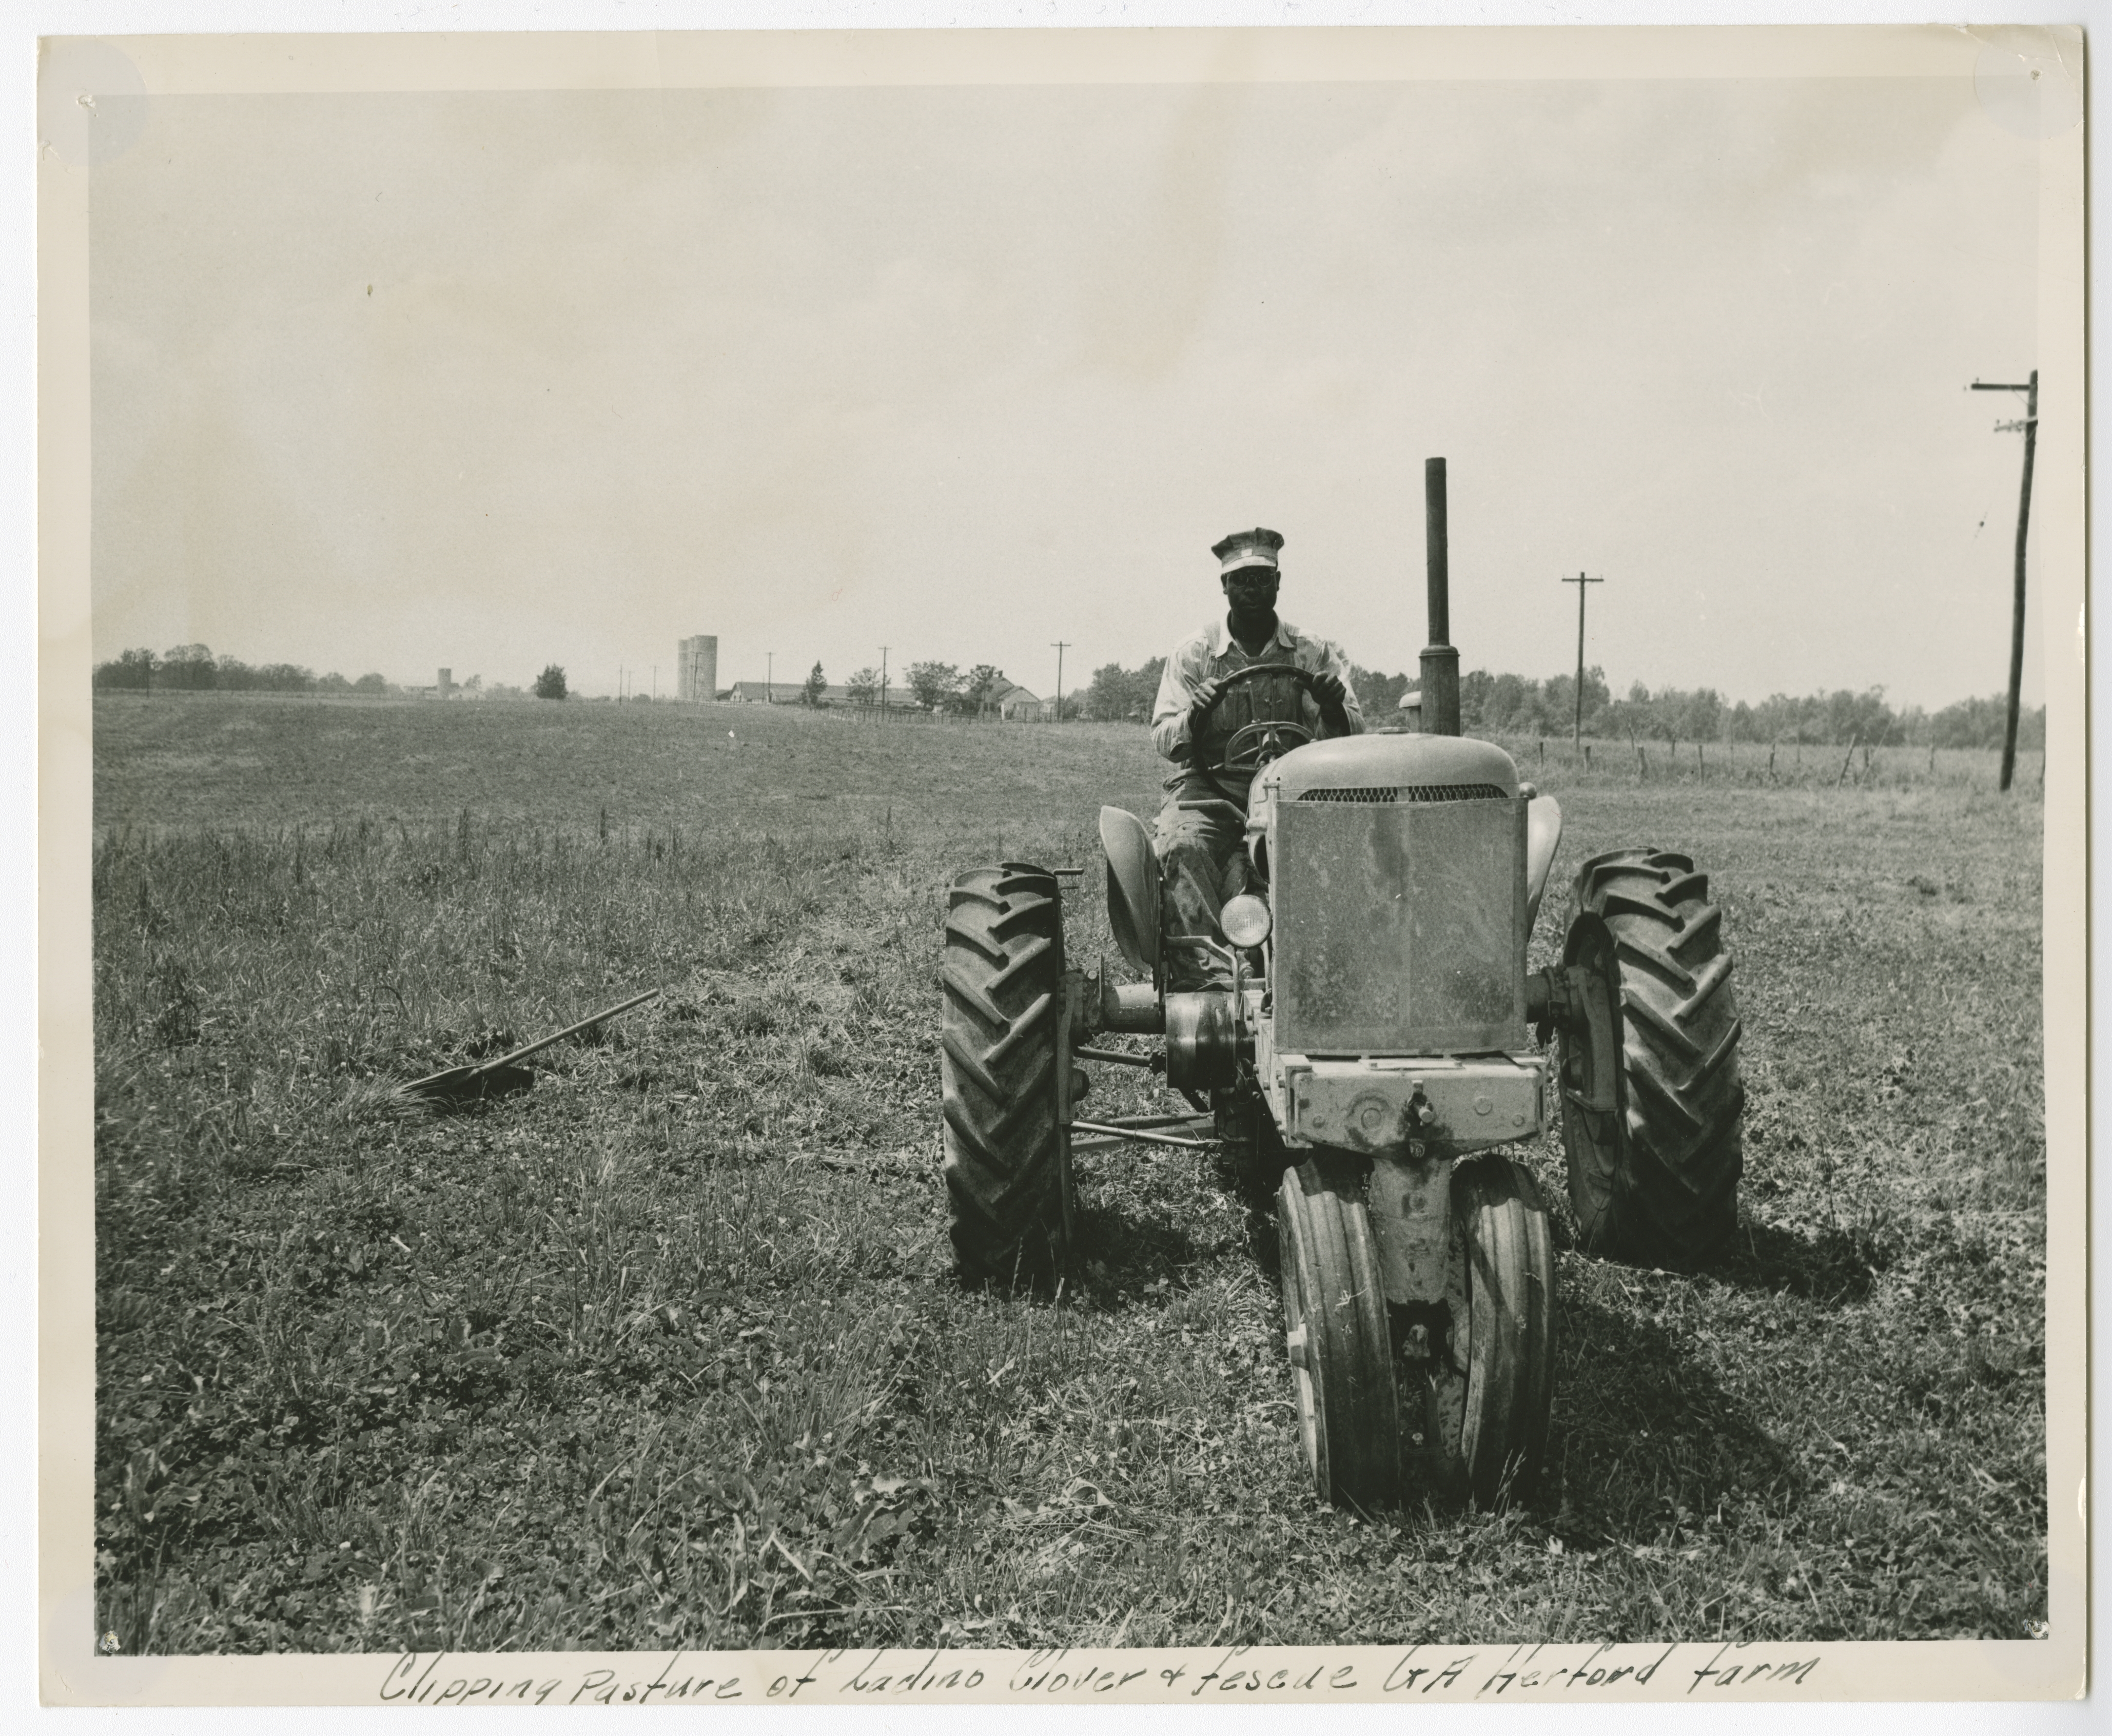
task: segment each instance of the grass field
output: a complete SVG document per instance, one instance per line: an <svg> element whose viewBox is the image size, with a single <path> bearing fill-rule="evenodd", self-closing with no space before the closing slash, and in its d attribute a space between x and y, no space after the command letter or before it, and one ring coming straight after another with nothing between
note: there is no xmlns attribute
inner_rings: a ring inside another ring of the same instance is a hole
<svg viewBox="0 0 2112 1736"><path fill-rule="evenodd" d="M98 1624L130 1652L1559 1638L2023 1637L2045 1613L2044 1169L2037 763L1999 798L1990 756L1882 752L1841 777L1839 750L1685 757L1520 753L1569 822L1557 875L1618 844L1686 849L1715 877L1746 1022L1747 1173L1736 1252L1697 1276L1637 1270L1559 1249L1554 1466L1532 1503L1500 1515L1418 1510L1374 1521L1318 1507L1295 1454L1272 1236L1189 1154L1144 1149L1081 1159L1087 1278L1061 1305L962 1292L950 1279L937 1160L936 990L944 885L959 868L1006 856L1088 868L1066 913L1073 955L1109 954L1092 824L1101 800L1154 812L1157 770L1140 729L892 727L739 706L435 705L107 696L95 711ZM394 1113L381 1085L535 1035L653 983L667 998L539 1059L533 1091L448 1119ZM1101 1074L1090 1106L1145 1105L1140 1085ZM1550 894L1533 963L1558 945L1567 910ZM1559 1144L1523 1154L1559 1199Z"/></svg>

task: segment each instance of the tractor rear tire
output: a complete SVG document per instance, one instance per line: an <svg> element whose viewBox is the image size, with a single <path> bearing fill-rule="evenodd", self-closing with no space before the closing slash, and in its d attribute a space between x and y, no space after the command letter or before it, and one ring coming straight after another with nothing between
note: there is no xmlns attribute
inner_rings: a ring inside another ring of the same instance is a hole
<svg viewBox="0 0 2112 1736"><path fill-rule="evenodd" d="M1722 941L1720 907L1709 901L1708 880L1683 854L1632 849L1595 857L1578 870L1577 905L1604 920L1615 942L1623 1036L1618 1114L1590 1118L1564 1100L1564 1132L1571 1199L1582 1246L1655 1266L1690 1268L1712 1255L1736 1228L1736 1184L1742 1172L1741 1087L1738 1053L1741 1026L1731 982L1732 955Z"/></svg>
<svg viewBox="0 0 2112 1736"><path fill-rule="evenodd" d="M1071 1202L1067 1137L1058 1123L1056 1084L1063 955L1057 881L1042 868L1009 863L963 873L949 888L941 973L944 996L941 1059L944 1173L949 1197L951 1241L964 1283L1030 1285L1061 1278L1067 1262Z"/></svg>
<svg viewBox="0 0 2112 1736"><path fill-rule="evenodd" d="M1401 1438L1390 1324L1376 1246L1354 1160L1322 1156L1284 1170L1277 1196L1280 1272L1302 1451L1320 1499L1369 1510L1394 1505L1399 1497Z"/></svg>
<svg viewBox="0 0 2112 1736"><path fill-rule="evenodd" d="M1462 1160L1454 1169L1445 1331L1424 1365L1423 1454L1432 1483L1449 1499L1472 1500L1488 1510L1530 1493L1544 1465L1550 1416L1554 1367L1553 1260L1546 1208L1528 1172L1500 1152Z"/></svg>

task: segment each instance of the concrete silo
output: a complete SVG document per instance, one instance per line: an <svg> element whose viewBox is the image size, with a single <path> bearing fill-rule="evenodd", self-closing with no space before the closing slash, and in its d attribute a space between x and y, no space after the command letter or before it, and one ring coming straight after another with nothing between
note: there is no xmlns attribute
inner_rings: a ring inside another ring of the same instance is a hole
<svg viewBox="0 0 2112 1736"><path fill-rule="evenodd" d="M683 701L713 699L717 695L717 636L694 636L678 641L677 674L677 698Z"/></svg>

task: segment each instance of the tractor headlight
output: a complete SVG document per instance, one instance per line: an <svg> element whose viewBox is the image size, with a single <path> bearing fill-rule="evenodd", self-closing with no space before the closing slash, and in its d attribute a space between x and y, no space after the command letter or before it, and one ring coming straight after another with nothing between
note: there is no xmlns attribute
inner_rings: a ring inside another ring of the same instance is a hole
<svg viewBox="0 0 2112 1736"><path fill-rule="evenodd" d="M1244 949L1259 946L1268 937L1272 924L1269 907L1263 900L1251 894L1240 894L1226 903L1220 914L1220 927L1228 941Z"/></svg>

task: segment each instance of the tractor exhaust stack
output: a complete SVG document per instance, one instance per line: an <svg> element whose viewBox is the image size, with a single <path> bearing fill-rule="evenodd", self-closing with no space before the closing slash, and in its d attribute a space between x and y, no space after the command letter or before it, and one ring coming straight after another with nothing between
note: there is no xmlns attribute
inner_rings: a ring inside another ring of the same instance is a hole
<svg viewBox="0 0 2112 1736"><path fill-rule="evenodd" d="M1428 631L1430 641L1421 654L1422 728L1425 733L1455 736L1460 734L1458 650L1450 645L1449 633L1449 585L1445 461L1441 456L1425 460Z"/></svg>

